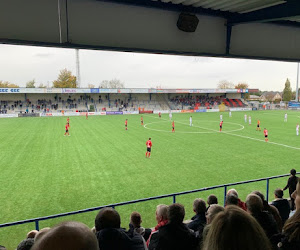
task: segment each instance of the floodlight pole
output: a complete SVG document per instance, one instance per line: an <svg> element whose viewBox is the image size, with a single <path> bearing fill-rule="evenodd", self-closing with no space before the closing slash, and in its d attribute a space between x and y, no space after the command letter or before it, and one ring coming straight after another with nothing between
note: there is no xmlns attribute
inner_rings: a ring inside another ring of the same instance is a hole
<svg viewBox="0 0 300 250"><path fill-rule="evenodd" d="M81 81L80 76L80 71L79 56L79 49L76 49L76 75L77 79L76 80L77 84L77 88L80 88L80 79Z"/></svg>
<svg viewBox="0 0 300 250"><path fill-rule="evenodd" d="M296 101L298 102L299 101L298 96L298 87L299 73L299 61L297 64L297 75L296 90Z"/></svg>

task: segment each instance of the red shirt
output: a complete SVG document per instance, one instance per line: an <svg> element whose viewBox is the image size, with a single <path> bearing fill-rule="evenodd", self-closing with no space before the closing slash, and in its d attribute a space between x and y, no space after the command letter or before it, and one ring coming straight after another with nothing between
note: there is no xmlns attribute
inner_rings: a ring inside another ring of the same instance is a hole
<svg viewBox="0 0 300 250"><path fill-rule="evenodd" d="M172 123L172 127L175 127L174 120Z"/></svg>
<svg viewBox="0 0 300 250"><path fill-rule="evenodd" d="M220 126L222 126L223 122L222 120L220 123Z"/></svg>
<svg viewBox="0 0 300 250"><path fill-rule="evenodd" d="M125 125L127 125L127 120L125 120Z"/></svg>
<svg viewBox="0 0 300 250"><path fill-rule="evenodd" d="M152 143L151 140L149 140L146 142L147 148L151 148L152 147Z"/></svg>
<svg viewBox="0 0 300 250"><path fill-rule="evenodd" d="M67 118L67 119L68 124L70 119L68 118Z"/></svg>
<svg viewBox="0 0 300 250"><path fill-rule="evenodd" d="M267 136L268 134L268 130L266 128L264 131L264 135Z"/></svg>
<svg viewBox="0 0 300 250"><path fill-rule="evenodd" d="M67 131L69 127L67 123L65 127L66 129Z"/></svg>

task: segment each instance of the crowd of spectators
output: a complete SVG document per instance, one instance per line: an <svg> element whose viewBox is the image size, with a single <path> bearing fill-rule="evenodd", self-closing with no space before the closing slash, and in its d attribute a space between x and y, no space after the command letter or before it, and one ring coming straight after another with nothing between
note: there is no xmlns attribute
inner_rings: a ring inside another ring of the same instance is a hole
<svg viewBox="0 0 300 250"><path fill-rule="evenodd" d="M238 250L242 249L249 250L270 250L274 249L285 250L300 250L300 180L295 175L296 171L291 169L291 177L293 181L288 183L294 203L295 209L291 210L290 202L283 198L283 189L274 190L274 200L269 204L260 191L255 191L247 195L245 202L240 199L236 190L232 188L227 192L225 206L219 205L216 195L211 195L207 198L207 202L199 198L195 199L191 207L195 214L190 220L184 221L186 208L181 204L177 203L169 205L158 205L155 212L156 226L152 228L143 228L141 214L135 211L130 214L129 231L121 227L121 219L119 213L114 208L102 208L95 217L95 226L91 229L79 222L71 221L63 222L51 228L45 228L39 231L34 230L29 232L24 240L18 245L17 250L43 250L58 249L115 250L172 250ZM0 250L6 248L0 246Z"/></svg>
<svg viewBox="0 0 300 250"><path fill-rule="evenodd" d="M220 105L221 104L221 100L225 97L220 96L212 97L201 95L193 96L195 95L184 95L186 96L180 95L182 96L176 96L171 98L170 101L177 105L186 106L190 106L191 108L198 107L202 107L211 108L216 105Z"/></svg>

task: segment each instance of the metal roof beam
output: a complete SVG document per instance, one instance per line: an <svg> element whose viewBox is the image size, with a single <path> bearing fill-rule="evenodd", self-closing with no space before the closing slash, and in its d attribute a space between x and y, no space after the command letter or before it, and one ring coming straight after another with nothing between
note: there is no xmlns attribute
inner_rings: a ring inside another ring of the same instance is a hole
<svg viewBox="0 0 300 250"><path fill-rule="evenodd" d="M231 13L218 10L206 9L207 8L189 6L182 4L174 4L171 2L152 1L150 0L98 0L96 1L104 2L119 3L117 4L129 5L145 7L152 8L156 8L168 11L187 12L191 13L196 14L221 17L226 18L227 18L233 14Z"/></svg>
<svg viewBox="0 0 300 250"><path fill-rule="evenodd" d="M233 17L228 20L228 25L235 25L244 23L248 23L259 22L257 23L268 22L279 21L287 19L287 18L296 16L300 15L300 1L298 0L289 0L288 2L267 8L259 10Z"/></svg>

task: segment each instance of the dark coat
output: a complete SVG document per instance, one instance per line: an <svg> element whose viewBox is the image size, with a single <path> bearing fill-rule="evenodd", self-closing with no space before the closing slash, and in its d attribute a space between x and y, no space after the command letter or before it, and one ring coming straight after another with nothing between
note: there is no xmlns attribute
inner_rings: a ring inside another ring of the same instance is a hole
<svg viewBox="0 0 300 250"><path fill-rule="evenodd" d="M157 233L152 235L151 240L149 245L149 249L154 250L193 250L197 249L197 247L199 243L197 238L196 237L194 232L189 229L184 223L177 224L170 223L160 228ZM153 235L154 237L152 242L152 239ZM154 241L155 238L155 243Z"/></svg>

